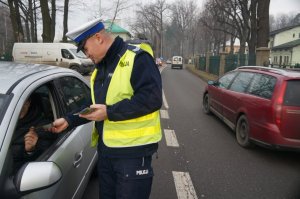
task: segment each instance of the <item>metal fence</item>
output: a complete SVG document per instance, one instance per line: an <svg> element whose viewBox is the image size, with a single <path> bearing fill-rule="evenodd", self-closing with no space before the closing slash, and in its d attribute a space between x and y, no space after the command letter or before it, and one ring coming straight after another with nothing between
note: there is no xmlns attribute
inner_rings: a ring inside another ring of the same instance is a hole
<svg viewBox="0 0 300 199"><path fill-rule="evenodd" d="M4 54L0 56L0 61L12 61L12 55L8 54Z"/></svg>
<svg viewBox="0 0 300 199"><path fill-rule="evenodd" d="M209 61L210 65L209 63L209 73L216 75L219 75L220 63L220 56L210 56Z"/></svg>
<svg viewBox="0 0 300 199"><path fill-rule="evenodd" d="M200 57L199 60L199 69L203 71L207 70L206 69L206 57Z"/></svg>
<svg viewBox="0 0 300 199"><path fill-rule="evenodd" d="M219 75L220 67L224 67L224 73L228 72L235 69L240 66L255 65L256 61L256 55L242 54L244 55L236 54L229 54L225 56L225 59L222 63L225 64L221 66L221 58L220 56L212 56L208 57L209 61L208 72L215 75ZM206 71L206 57L202 56L204 57L199 57L199 60L197 60L197 63L200 63L196 65L198 70Z"/></svg>
<svg viewBox="0 0 300 199"><path fill-rule="evenodd" d="M227 55L225 58L225 64L224 71L225 73L229 71L233 70L238 67L238 55L234 54L229 54L231 55Z"/></svg>

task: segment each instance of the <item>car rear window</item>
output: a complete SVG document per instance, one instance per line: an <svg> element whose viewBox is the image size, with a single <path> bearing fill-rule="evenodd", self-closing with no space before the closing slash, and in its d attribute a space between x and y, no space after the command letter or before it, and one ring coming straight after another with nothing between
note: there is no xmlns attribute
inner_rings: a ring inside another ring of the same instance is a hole
<svg viewBox="0 0 300 199"><path fill-rule="evenodd" d="M284 98L284 105L289 106L296 106L300 107L300 94L299 90L300 86L300 80L294 80L292 81L288 81L287 84L286 90Z"/></svg>

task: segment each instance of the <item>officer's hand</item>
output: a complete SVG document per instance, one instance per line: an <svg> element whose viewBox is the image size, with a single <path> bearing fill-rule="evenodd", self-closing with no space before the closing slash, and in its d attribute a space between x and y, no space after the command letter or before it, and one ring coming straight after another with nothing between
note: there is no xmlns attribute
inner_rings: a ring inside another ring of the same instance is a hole
<svg viewBox="0 0 300 199"><path fill-rule="evenodd" d="M94 104L89 107L92 109L94 109L91 113L87 114L80 114L79 116L86 119L93 121L102 121L106 119L107 118L107 114L106 105L102 104Z"/></svg>
<svg viewBox="0 0 300 199"><path fill-rule="evenodd" d="M25 151L28 152L30 152L34 150L37 142L38 140L38 136L36 132L35 131L34 127L32 127L28 130L30 131L24 136L25 147Z"/></svg>
<svg viewBox="0 0 300 199"><path fill-rule="evenodd" d="M55 133L59 133L66 129L69 125L65 118L58 118L60 119L56 119L52 124L53 126L51 128L47 129L49 131Z"/></svg>

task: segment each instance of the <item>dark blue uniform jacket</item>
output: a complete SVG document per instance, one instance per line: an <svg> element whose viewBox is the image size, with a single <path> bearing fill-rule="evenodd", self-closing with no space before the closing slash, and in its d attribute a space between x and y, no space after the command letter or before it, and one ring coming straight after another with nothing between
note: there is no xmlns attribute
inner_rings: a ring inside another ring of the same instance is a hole
<svg viewBox="0 0 300 199"><path fill-rule="evenodd" d="M162 85L160 73L151 55L141 50L139 50L136 55L130 82L134 91L134 96L130 99L125 99L113 105L107 107L107 111L108 119L112 121L120 121L139 117L160 109L162 102ZM105 104L105 101L108 88L112 75L117 65L119 60L128 48L132 49L136 47L129 46L119 37L117 37L103 59L96 67L98 70L94 86L96 104ZM139 157L151 155L157 151L158 145L157 143L137 147L115 148L110 148L104 145L102 139L103 125L103 121L95 123L99 134L98 153L101 155L108 157L122 157L126 158L135 157ZM74 115L70 114L65 117L69 123L69 129L87 122L86 120Z"/></svg>

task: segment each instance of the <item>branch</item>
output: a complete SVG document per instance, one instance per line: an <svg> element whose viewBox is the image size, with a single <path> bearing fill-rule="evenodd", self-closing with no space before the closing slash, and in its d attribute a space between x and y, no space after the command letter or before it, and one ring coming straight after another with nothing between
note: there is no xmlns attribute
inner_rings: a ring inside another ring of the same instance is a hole
<svg viewBox="0 0 300 199"><path fill-rule="evenodd" d="M4 4L5 6L9 7L9 5L5 2L1 0L0 1L0 3Z"/></svg>

